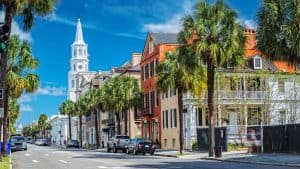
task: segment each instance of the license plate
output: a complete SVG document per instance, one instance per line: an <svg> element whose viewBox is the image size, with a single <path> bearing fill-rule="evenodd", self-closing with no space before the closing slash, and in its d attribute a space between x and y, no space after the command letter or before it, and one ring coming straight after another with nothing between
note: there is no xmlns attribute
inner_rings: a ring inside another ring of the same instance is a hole
<svg viewBox="0 0 300 169"><path fill-rule="evenodd" d="M149 148L149 145L145 145L146 148Z"/></svg>

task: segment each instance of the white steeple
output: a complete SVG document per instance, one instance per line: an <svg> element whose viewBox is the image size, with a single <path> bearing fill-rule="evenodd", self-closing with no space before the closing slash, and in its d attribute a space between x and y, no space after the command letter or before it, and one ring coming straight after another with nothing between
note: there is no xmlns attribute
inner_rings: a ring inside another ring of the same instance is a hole
<svg viewBox="0 0 300 169"><path fill-rule="evenodd" d="M81 24L80 19L77 19L76 32L75 40L73 44L85 44L83 37L82 28Z"/></svg>
<svg viewBox="0 0 300 169"><path fill-rule="evenodd" d="M77 77L78 73L84 72L88 72L89 71L88 67L88 51L87 44L84 42L83 37L82 28L81 24L80 19L77 20L76 31L75 40L71 46L71 56L70 69L68 75L68 99L73 100L71 101L76 101L76 91L78 83L77 82Z"/></svg>

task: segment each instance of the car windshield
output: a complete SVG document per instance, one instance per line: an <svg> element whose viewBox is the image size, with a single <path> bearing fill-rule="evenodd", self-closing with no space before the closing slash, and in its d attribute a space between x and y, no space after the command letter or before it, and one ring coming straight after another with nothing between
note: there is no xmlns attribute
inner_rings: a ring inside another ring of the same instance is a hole
<svg viewBox="0 0 300 169"><path fill-rule="evenodd" d="M128 136L118 136L115 138L120 139L130 139L130 137Z"/></svg>
<svg viewBox="0 0 300 169"><path fill-rule="evenodd" d="M75 140L72 140L71 143L73 144L77 144L79 142Z"/></svg>
<svg viewBox="0 0 300 169"><path fill-rule="evenodd" d="M153 142L149 140L139 140L138 142L142 144L151 144Z"/></svg>
<svg viewBox="0 0 300 169"><path fill-rule="evenodd" d="M15 136L11 138L11 141L24 141L24 137L19 136Z"/></svg>

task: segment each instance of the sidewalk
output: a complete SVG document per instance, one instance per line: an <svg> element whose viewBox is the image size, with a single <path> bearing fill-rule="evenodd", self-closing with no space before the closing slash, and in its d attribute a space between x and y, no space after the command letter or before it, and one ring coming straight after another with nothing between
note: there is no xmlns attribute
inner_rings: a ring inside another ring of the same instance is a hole
<svg viewBox="0 0 300 169"><path fill-rule="evenodd" d="M295 167L299 167L300 169L300 155L298 154L290 154L276 153L270 154L264 153L254 154L250 154L244 153L246 154L233 155L235 154L231 155L224 156L218 159L214 159L216 160L232 162L246 163L250 163L267 165L286 166Z"/></svg>
<svg viewBox="0 0 300 169"><path fill-rule="evenodd" d="M179 155L179 151L177 150L171 150L157 149L155 155L158 156L171 157L185 159L196 159L213 160L229 162L248 163L266 165L280 166L299 167L300 169L300 154L288 154L276 153L270 154L264 153L254 154L250 154L246 151L240 151L222 152L222 157L220 158L209 158L208 156L208 152L199 152L183 151L183 155L181 156Z"/></svg>
<svg viewBox="0 0 300 169"><path fill-rule="evenodd" d="M198 159L207 158L208 156L208 152L204 151L203 152L199 151L188 151L184 150L183 153L183 155L180 155L178 150L173 150L157 149L155 153L156 156L174 157L176 158L189 159ZM222 152L223 156L233 156L245 154L248 152L246 151L233 151L231 152Z"/></svg>

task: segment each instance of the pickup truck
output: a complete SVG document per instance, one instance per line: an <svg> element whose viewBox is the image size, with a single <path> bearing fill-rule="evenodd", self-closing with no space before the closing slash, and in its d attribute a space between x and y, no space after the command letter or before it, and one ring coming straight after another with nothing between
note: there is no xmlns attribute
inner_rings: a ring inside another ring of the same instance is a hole
<svg viewBox="0 0 300 169"><path fill-rule="evenodd" d="M112 149L115 154L118 150L123 150L121 151L126 152L126 150L128 146L130 139L130 137L125 135L116 135L109 139L109 140L107 144L107 152L110 152Z"/></svg>

